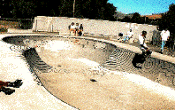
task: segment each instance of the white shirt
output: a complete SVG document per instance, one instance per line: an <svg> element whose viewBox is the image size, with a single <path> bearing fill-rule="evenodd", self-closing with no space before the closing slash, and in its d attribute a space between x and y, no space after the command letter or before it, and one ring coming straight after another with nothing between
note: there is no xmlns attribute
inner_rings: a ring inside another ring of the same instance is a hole
<svg viewBox="0 0 175 110"><path fill-rule="evenodd" d="M133 34L133 32L128 31L127 34L128 37L131 37Z"/></svg>
<svg viewBox="0 0 175 110"><path fill-rule="evenodd" d="M139 35L139 44L145 46L143 47L147 47L146 43L143 41L145 40L142 35Z"/></svg>
<svg viewBox="0 0 175 110"><path fill-rule="evenodd" d="M161 33L161 36L163 41L167 41L168 37L170 36L170 32L167 30L168 31L163 30Z"/></svg>
<svg viewBox="0 0 175 110"><path fill-rule="evenodd" d="M79 26L75 26L76 29L79 29Z"/></svg>
<svg viewBox="0 0 175 110"><path fill-rule="evenodd" d="M75 27L76 26L72 25L71 24L70 29L75 29Z"/></svg>

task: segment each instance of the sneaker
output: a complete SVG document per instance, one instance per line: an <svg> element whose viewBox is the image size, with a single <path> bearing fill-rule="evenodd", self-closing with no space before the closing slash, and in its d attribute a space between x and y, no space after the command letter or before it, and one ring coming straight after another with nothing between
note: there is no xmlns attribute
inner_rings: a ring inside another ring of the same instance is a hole
<svg viewBox="0 0 175 110"><path fill-rule="evenodd" d="M147 56L152 54L152 52L153 51L149 50L145 52L147 53L146 54Z"/></svg>
<svg viewBox="0 0 175 110"><path fill-rule="evenodd" d="M1 90L3 92L7 95L10 95L16 91L13 89L2 87Z"/></svg>
<svg viewBox="0 0 175 110"><path fill-rule="evenodd" d="M23 84L22 80L18 80L18 79L14 82L10 82L8 86L11 87L18 88Z"/></svg>

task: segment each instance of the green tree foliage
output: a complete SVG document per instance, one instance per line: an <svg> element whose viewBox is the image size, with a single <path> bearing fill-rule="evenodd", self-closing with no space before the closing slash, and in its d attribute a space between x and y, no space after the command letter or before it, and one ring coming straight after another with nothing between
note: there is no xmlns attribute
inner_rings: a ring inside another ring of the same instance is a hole
<svg viewBox="0 0 175 110"><path fill-rule="evenodd" d="M134 13L132 19L131 17L131 22L136 23L140 23L140 21L141 17L139 13L135 12L137 13Z"/></svg>
<svg viewBox="0 0 175 110"><path fill-rule="evenodd" d="M132 24L133 23L144 24L152 24L149 22L151 22L148 17L141 17L141 15L140 14L136 12L137 13L134 13L132 18L131 19Z"/></svg>
<svg viewBox="0 0 175 110"><path fill-rule="evenodd" d="M127 16L126 16L122 19L120 20L123 22L131 22L131 18Z"/></svg>
<svg viewBox="0 0 175 110"><path fill-rule="evenodd" d="M11 13L14 19L15 18L30 18L34 13L35 15L35 9L36 7L33 2L30 1L18 0L18 3L16 0L12 0L11 3L10 3L13 8L11 11Z"/></svg>
<svg viewBox="0 0 175 110"><path fill-rule="evenodd" d="M0 8L1 6L0 11L0 16L8 16L12 15L12 11L11 11L13 8L11 4L10 5L9 0L1 0L0 3Z"/></svg>
<svg viewBox="0 0 175 110"><path fill-rule="evenodd" d="M169 7L169 11L167 13L163 14L162 18L159 23L159 26L160 30L167 28L173 33L175 34L174 29L175 31L175 4L171 4Z"/></svg>
<svg viewBox="0 0 175 110"><path fill-rule="evenodd" d="M170 30L171 35L169 39L167 44L169 44L170 48L173 44L174 46L175 36L175 4L171 4L169 7L169 11L167 13L163 14L162 18L159 22L159 29L162 30L168 28L166 29Z"/></svg>
<svg viewBox="0 0 175 110"><path fill-rule="evenodd" d="M134 13L126 16L122 19L119 21L125 22L129 22L141 24L151 24L151 20L147 17L141 17L141 15L137 12ZM131 15L132 15L132 16L131 17Z"/></svg>
<svg viewBox="0 0 175 110"><path fill-rule="evenodd" d="M37 16L58 16L73 17L73 4L74 0L56 0L58 1L52 0L47 1L39 0L1 0L0 3L0 8L1 6L0 13L1 14L0 16L4 17L17 18L31 18ZM74 16L80 18L100 19L114 20L114 12L116 11L116 7L112 4L108 3L108 0L75 0L75 11Z"/></svg>

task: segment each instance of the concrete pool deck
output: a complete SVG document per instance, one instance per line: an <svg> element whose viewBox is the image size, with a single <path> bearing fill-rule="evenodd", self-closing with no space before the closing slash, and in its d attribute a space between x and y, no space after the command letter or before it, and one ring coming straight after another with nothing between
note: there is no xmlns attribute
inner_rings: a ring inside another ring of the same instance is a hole
<svg viewBox="0 0 175 110"><path fill-rule="evenodd" d="M11 95L6 95L2 92L0 92L0 101L1 99L0 108L2 110L22 110L20 109L27 110L31 109L30 110L34 109L43 110L49 109L54 110L75 110L75 108L68 105L60 100L59 100L48 92L45 88L41 86L35 81L33 80L36 80L36 75L35 75L30 71L29 70L29 66L23 59L20 52L12 51L11 51L9 47L13 45L12 44L8 44L1 40L5 36L1 34L0 37L1 41L0 42L0 63L1 67L0 72L0 80L5 81L13 81L17 79L21 79L23 80L23 84L19 89L15 89L15 93L14 93Z"/></svg>
<svg viewBox="0 0 175 110"><path fill-rule="evenodd" d="M175 107L173 97L174 99L173 93L175 93L173 89L157 84L146 78L135 75L133 71L137 72L142 70L133 69L132 65L128 66L121 62L120 67L124 70L116 69L116 66L111 66L112 63L118 63L115 59L119 59L119 63L122 59L126 59L119 53L121 53L128 57L128 58L122 62L126 62L130 65L129 61L130 61L135 53L141 53L138 47L130 46L126 44L110 41L84 37L64 37L51 34L52 35L46 34L33 34L33 37L26 37L20 34L9 34L5 35L1 35L1 39L5 37L10 37L5 40L9 43L1 42L2 51L1 56L1 67L4 67L2 74L1 80L8 80L12 81L19 78L24 80L24 85L20 89L16 89L16 93L10 96L6 96L2 93L4 102L1 107L21 109L23 104L27 104L24 109L38 108L40 109L51 107L46 104L51 104L52 109L57 109L60 107L64 107L68 109L75 109L70 107L57 99L50 94L42 87L37 85L33 79L31 73L28 69L32 70L39 78L43 86L56 97L73 106L80 109L126 109L130 108L135 109L174 109ZM49 42L43 45L39 44L40 47L35 48L30 45L26 45L32 48L24 51L22 55L17 49L15 52L10 50L9 47L13 45L21 45L25 39L40 41L48 41ZM152 57L172 63L175 63L175 58L153 52ZM109 70L99 70L100 64L107 68L115 68L116 70L111 71ZM16 96L16 99L11 106L5 105L5 100L12 104L12 96ZM42 99L43 96L46 101L45 106L42 106L43 102L37 101ZM21 64L24 70L21 74ZM97 81L92 83L91 79ZM113 61L107 64L106 61ZM32 36L32 34L25 34L29 36ZM169 69L173 69L171 64ZM162 85L171 86L164 83ZM32 102L28 97L32 97ZM152 87L147 86L151 83ZM128 70L127 68L131 68L133 70ZM14 70L19 67L18 71ZM125 51L129 49L129 53ZM37 93L32 90L39 91ZM16 102L20 99L20 103ZM60 44L59 47L55 44ZM143 84L144 80L147 83ZM21 96L24 100L21 101ZM147 69L152 72L148 67ZM5 64L9 62L11 64ZM9 67L8 65L14 65ZM28 98L28 101L24 99ZM141 79L142 81L137 79ZM22 57L15 57L20 56Z"/></svg>

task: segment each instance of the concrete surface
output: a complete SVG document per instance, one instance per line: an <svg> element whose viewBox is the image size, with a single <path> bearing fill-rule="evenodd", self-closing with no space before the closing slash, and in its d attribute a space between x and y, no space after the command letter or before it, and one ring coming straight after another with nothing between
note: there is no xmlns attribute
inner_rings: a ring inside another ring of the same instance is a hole
<svg viewBox="0 0 175 110"><path fill-rule="evenodd" d="M29 33L33 33L33 30L31 29L24 29L26 30L22 29L18 29L12 28L8 28L7 34L8 33L12 33L13 34L18 33L19 35L19 33L23 34L21 33L25 34Z"/></svg>
<svg viewBox="0 0 175 110"><path fill-rule="evenodd" d="M41 84L37 76L32 71L29 67L30 67L25 60L25 59L22 54L21 51L14 51L13 52L11 47L14 47L14 44L10 44L3 41L2 40L4 36L2 33L0 36L0 68L0 80L3 81L14 81L17 79L22 79L23 83L23 85L19 88L15 89L15 93L11 95L6 95L2 92L0 92L0 101L1 99L0 105L0 109L3 110L51 110L75 110L75 108L67 104L60 100L59 100L47 91ZM20 49L16 47L16 50Z"/></svg>
<svg viewBox="0 0 175 110"><path fill-rule="evenodd" d="M17 34L15 35L3 35L4 38L2 40L10 45L14 46L10 48L12 52L17 52L22 53L24 60L28 64L31 71L36 74L43 86L56 97L62 100L70 105L74 106L79 109L175 109L174 100L175 96L174 86L175 78L174 80L175 66L175 58L157 53L153 52L150 58L147 58L145 62L141 65L142 69L135 68L132 63L135 53L142 53L138 47L111 41L99 39L83 37L70 37L54 35L39 35L31 34L23 35Z"/></svg>

